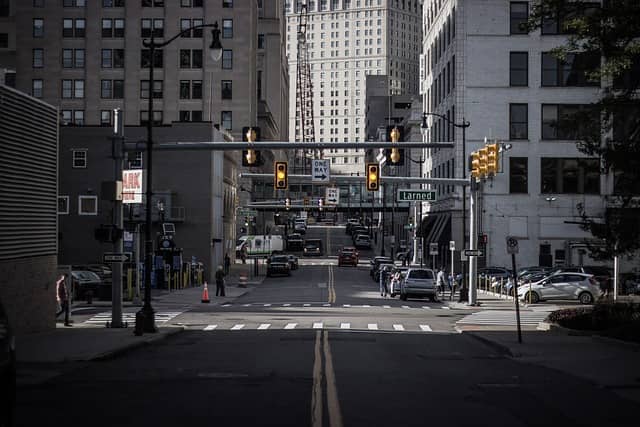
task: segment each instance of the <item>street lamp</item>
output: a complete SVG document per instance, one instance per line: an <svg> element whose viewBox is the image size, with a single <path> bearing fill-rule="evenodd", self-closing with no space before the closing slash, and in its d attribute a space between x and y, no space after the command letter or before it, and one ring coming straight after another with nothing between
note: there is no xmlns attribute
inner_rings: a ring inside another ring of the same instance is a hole
<svg viewBox="0 0 640 427"><path fill-rule="evenodd" d="M152 222L152 187L153 119L153 104L154 70L155 50L166 46L184 34L189 33L193 30L212 26L212 41L210 45L211 57L214 61L218 61L222 54L222 45L220 41L220 32L217 21L213 24L204 24L191 27L182 31L175 36L163 42L155 42L152 30L150 40L143 40L143 46L149 49L149 84L148 103L146 160L147 166L145 228L145 254L144 283L145 287L144 304L141 310L136 313L135 335L141 335L145 332L158 332L155 323L155 313L151 305L151 273L153 262L153 243L151 234Z"/></svg>
<svg viewBox="0 0 640 427"><path fill-rule="evenodd" d="M466 128L470 127L470 122L466 121L463 116L462 123L456 123L445 116L437 113L423 112L421 128L422 133L425 137L428 129L427 118L429 115L441 118L454 127L462 129L462 178L466 179ZM466 225L466 186L462 186L462 242L463 248L465 247ZM466 289L466 281L464 263L461 263L463 285L463 289ZM460 299L462 299L464 293L461 289Z"/></svg>

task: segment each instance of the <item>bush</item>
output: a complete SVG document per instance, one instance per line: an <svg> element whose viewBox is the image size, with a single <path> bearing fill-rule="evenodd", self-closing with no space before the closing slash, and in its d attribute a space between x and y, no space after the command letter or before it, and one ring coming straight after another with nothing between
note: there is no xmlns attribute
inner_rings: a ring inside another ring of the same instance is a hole
<svg viewBox="0 0 640 427"><path fill-rule="evenodd" d="M549 315L548 320L567 328L579 330L596 331L604 335L629 340L640 341L640 304L628 303L600 303L591 308L586 308L566 309L555 311Z"/></svg>

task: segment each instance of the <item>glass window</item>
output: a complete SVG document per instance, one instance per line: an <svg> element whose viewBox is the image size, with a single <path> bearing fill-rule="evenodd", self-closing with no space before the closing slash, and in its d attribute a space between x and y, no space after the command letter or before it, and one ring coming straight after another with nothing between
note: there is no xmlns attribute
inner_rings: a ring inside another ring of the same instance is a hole
<svg viewBox="0 0 640 427"><path fill-rule="evenodd" d="M60 214L69 214L69 196L58 196L58 204L57 213Z"/></svg>
<svg viewBox="0 0 640 427"><path fill-rule="evenodd" d="M232 112L230 111L222 111L221 114L221 124L223 129L228 130L232 130Z"/></svg>
<svg viewBox="0 0 640 427"><path fill-rule="evenodd" d="M80 99L84 98L84 88L85 90L84 80L78 79L79 80L74 80L74 98Z"/></svg>
<svg viewBox="0 0 640 427"><path fill-rule="evenodd" d="M101 67L104 68L112 68L113 66L112 50L110 49L102 49L101 54Z"/></svg>
<svg viewBox="0 0 640 427"><path fill-rule="evenodd" d="M554 193L559 194L600 194L600 189L599 160L590 158L541 158L541 192L544 194Z"/></svg>
<svg viewBox="0 0 640 427"><path fill-rule="evenodd" d="M114 19L114 34L113 36L117 38L123 38L125 34L125 20L123 19Z"/></svg>
<svg viewBox="0 0 640 427"><path fill-rule="evenodd" d="M203 34L203 28L197 28L192 30L192 37L197 38L202 38ZM204 22L203 19L193 19L192 22L192 27L197 27L195 26L203 25Z"/></svg>
<svg viewBox="0 0 640 427"><path fill-rule="evenodd" d="M180 52L180 68L190 68L191 66L191 53L189 49L181 49Z"/></svg>
<svg viewBox="0 0 640 427"><path fill-rule="evenodd" d="M203 115L201 110L195 110L191 111L191 121L196 122L201 122L203 118Z"/></svg>
<svg viewBox="0 0 640 427"><path fill-rule="evenodd" d="M230 80L222 80L221 85L221 98L224 99L232 99L232 81Z"/></svg>
<svg viewBox="0 0 640 427"><path fill-rule="evenodd" d="M43 80L41 79L36 79L32 80L32 91L31 93L33 97L38 98L42 98L43 94Z"/></svg>
<svg viewBox="0 0 640 427"><path fill-rule="evenodd" d="M180 82L180 86L179 93L180 99L190 99L190 81L188 80L181 80Z"/></svg>
<svg viewBox="0 0 640 427"><path fill-rule="evenodd" d="M150 49L141 49L141 68L149 68L150 58ZM154 51L154 68L163 68L163 52L160 48Z"/></svg>
<svg viewBox="0 0 640 427"><path fill-rule="evenodd" d="M85 49L75 49L74 52L74 66L77 68L84 68L85 64Z"/></svg>
<svg viewBox="0 0 640 427"><path fill-rule="evenodd" d="M510 34L527 34L527 30L521 27L527 22L528 18L528 2L510 2Z"/></svg>
<svg viewBox="0 0 640 427"><path fill-rule="evenodd" d="M189 19L181 19L180 22L180 30L181 32L191 28L191 20ZM191 37L191 31L187 31L180 36L183 38L187 38Z"/></svg>
<svg viewBox="0 0 640 427"><path fill-rule="evenodd" d="M101 80L101 98L105 98L108 99L112 98L112 81L110 80Z"/></svg>
<svg viewBox="0 0 640 427"><path fill-rule="evenodd" d="M110 126L111 124L111 110L102 110L100 114L100 125L103 126Z"/></svg>
<svg viewBox="0 0 640 427"><path fill-rule="evenodd" d="M73 37L73 20L71 19L63 19L63 37Z"/></svg>
<svg viewBox="0 0 640 427"><path fill-rule="evenodd" d="M36 38L40 38L44 37L44 20L41 18L34 18L33 21L33 37Z"/></svg>
<svg viewBox="0 0 640 427"><path fill-rule="evenodd" d="M123 99L124 97L124 80L113 80L113 98L116 99Z"/></svg>
<svg viewBox="0 0 640 427"><path fill-rule="evenodd" d="M62 56L63 69L64 68L72 68L74 65L74 56L73 49L63 49Z"/></svg>
<svg viewBox="0 0 640 427"><path fill-rule="evenodd" d="M78 215L97 215L97 196L84 196L80 195L82 196L78 196Z"/></svg>
<svg viewBox="0 0 640 427"><path fill-rule="evenodd" d="M264 49L264 34L258 34L258 41L257 48L260 49Z"/></svg>
<svg viewBox="0 0 640 427"><path fill-rule="evenodd" d="M72 124L73 117L72 116L72 111L70 110L62 110L61 113L61 125L64 126L68 126Z"/></svg>
<svg viewBox="0 0 640 427"><path fill-rule="evenodd" d="M528 52L510 52L510 86L528 86Z"/></svg>
<svg viewBox="0 0 640 427"><path fill-rule="evenodd" d="M202 81L200 80L193 80L192 83L192 99L202 99Z"/></svg>
<svg viewBox="0 0 640 427"><path fill-rule="evenodd" d="M222 69L232 69L233 67L233 51L230 49L223 49L222 62Z"/></svg>
<svg viewBox="0 0 640 427"><path fill-rule="evenodd" d="M113 49L113 68L124 68L124 49ZM162 68L162 50L156 52L156 58L158 59L157 64L153 64L156 67Z"/></svg>
<svg viewBox="0 0 640 427"><path fill-rule="evenodd" d="M179 113L179 121L182 122L186 122L190 121L190 111L188 110L180 110Z"/></svg>
<svg viewBox="0 0 640 427"><path fill-rule="evenodd" d="M75 168L86 168L87 166L87 150L72 150L72 167Z"/></svg>
<svg viewBox="0 0 640 427"><path fill-rule="evenodd" d="M528 193L528 158L524 157L509 157L509 193Z"/></svg>
<svg viewBox="0 0 640 427"><path fill-rule="evenodd" d="M113 36L113 23L111 19L102 19L102 37L105 38L109 38Z"/></svg>
<svg viewBox="0 0 640 427"><path fill-rule="evenodd" d="M588 73L598 68L600 64L600 55L583 53L579 54L567 54L565 60L561 60L557 58L550 52L542 52L542 86L599 86L599 81L588 80Z"/></svg>
<svg viewBox="0 0 640 427"><path fill-rule="evenodd" d="M202 68L203 57L203 53L202 49L193 49L191 52L192 59L191 64L192 68Z"/></svg>
<svg viewBox="0 0 640 427"><path fill-rule="evenodd" d="M233 8L233 0L222 0L223 8Z"/></svg>
<svg viewBox="0 0 640 427"><path fill-rule="evenodd" d="M222 38L232 38L233 36L233 20L231 19L223 19L222 22Z"/></svg>
<svg viewBox="0 0 640 427"><path fill-rule="evenodd" d="M151 37L152 25L152 20L150 19L142 19L141 22L141 37Z"/></svg>
<svg viewBox="0 0 640 427"><path fill-rule="evenodd" d="M78 38L84 38L85 36L86 23L85 19L75 19L75 27L74 36Z"/></svg>
<svg viewBox="0 0 640 427"><path fill-rule="evenodd" d="M509 131L511 140L522 139L528 139L528 104L509 104Z"/></svg>
<svg viewBox="0 0 640 427"><path fill-rule="evenodd" d="M62 80L62 98L64 99L68 99L72 98L73 90L73 81L68 79L64 79L66 80Z"/></svg>
<svg viewBox="0 0 640 427"><path fill-rule="evenodd" d="M84 126L84 110L74 110L74 125L79 126Z"/></svg>
<svg viewBox="0 0 640 427"><path fill-rule="evenodd" d="M154 19L153 22L153 36L157 38L163 38L164 36L164 19Z"/></svg>
<svg viewBox="0 0 640 427"><path fill-rule="evenodd" d="M562 105L554 104L542 104L542 140L574 140L582 138L590 132L593 132L592 123L599 123L599 117L598 112L586 105L566 104Z"/></svg>
<svg viewBox="0 0 640 427"><path fill-rule="evenodd" d="M32 67L35 68L42 68L44 65L44 50L41 48L37 48L32 50Z"/></svg>

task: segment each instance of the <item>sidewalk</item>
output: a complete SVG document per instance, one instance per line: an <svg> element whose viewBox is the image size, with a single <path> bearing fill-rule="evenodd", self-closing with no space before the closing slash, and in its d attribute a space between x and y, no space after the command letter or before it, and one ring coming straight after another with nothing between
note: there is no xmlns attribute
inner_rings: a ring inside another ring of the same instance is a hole
<svg viewBox="0 0 640 427"><path fill-rule="evenodd" d="M550 368L578 377L586 379L604 388L610 389L625 398L640 402L640 344L631 343L595 336L574 336L548 331L522 331L522 344L518 344L516 331L474 331L465 332L506 355L520 361Z"/></svg>

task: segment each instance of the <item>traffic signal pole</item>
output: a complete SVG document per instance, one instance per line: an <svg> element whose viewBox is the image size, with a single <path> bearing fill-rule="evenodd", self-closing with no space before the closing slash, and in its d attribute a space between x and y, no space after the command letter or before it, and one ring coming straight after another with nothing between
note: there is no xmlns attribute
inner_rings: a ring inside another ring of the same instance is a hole
<svg viewBox="0 0 640 427"><path fill-rule="evenodd" d="M469 248L473 251L477 250L478 242L477 230L478 228L478 201L479 191L481 183L477 182L473 176L471 179L469 211ZM477 304L477 256L468 256L469 270L469 281L468 304L474 306Z"/></svg>

